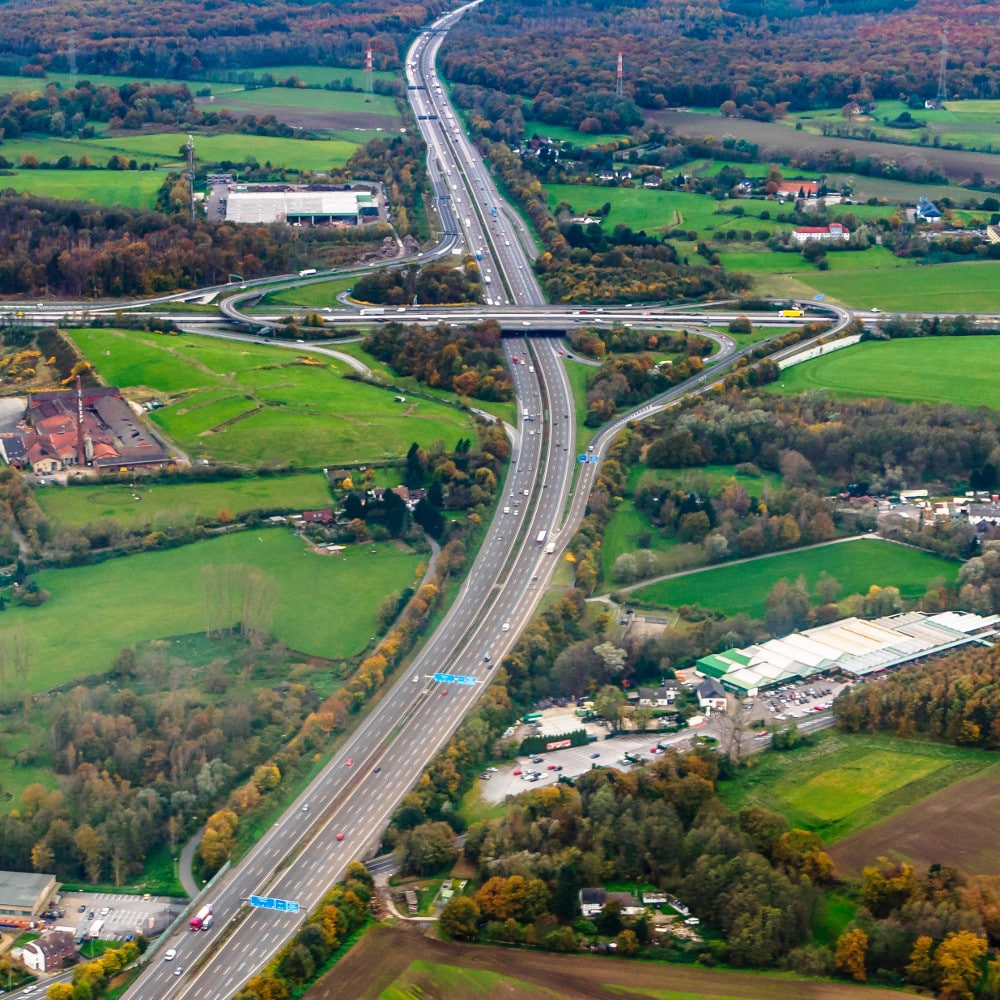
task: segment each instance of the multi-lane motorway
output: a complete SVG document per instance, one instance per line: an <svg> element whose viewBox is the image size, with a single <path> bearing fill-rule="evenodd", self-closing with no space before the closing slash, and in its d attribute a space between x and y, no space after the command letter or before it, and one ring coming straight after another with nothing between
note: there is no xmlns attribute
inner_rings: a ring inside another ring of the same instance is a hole
<svg viewBox="0 0 1000 1000"><path fill-rule="evenodd" d="M599 466L576 461L574 434L576 422L565 366L554 341L508 339L503 343L509 356L527 356L531 364L511 365L521 418L503 496L469 575L443 622L325 769L249 853L207 895L216 916L210 932L175 931L126 995L131 999L225 1000L264 967L353 859L370 855L396 806L483 691L492 668L512 646L537 605L562 548L581 518ZM489 302L469 319L498 313L509 328L615 321L662 327L666 311L640 308L596 312L544 306L519 218L502 200L482 160L456 124L455 113L436 75L434 62L445 32L468 7L442 17L416 40L406 58L407 89L428 149L428 164L445 238L434 251L439 257L457 247L480 256ZM251 894L298 901L300 914L249 908ZM455 313L418 307L405 310L405 319L455 320ZM652 413L692 387L689 383L644 406L641 415ZM599 453L631 414L603 430L593 441ZM436 672L475 678L476 684L443 684L432 679ZM732 342L722 336L719 358L731 360L738 355ZM700 376L700 388L718 378L719 363ZM177 950L171 962L160 958L167 946ZM697 322L691 313L683 312L677 322Z"/></svg>

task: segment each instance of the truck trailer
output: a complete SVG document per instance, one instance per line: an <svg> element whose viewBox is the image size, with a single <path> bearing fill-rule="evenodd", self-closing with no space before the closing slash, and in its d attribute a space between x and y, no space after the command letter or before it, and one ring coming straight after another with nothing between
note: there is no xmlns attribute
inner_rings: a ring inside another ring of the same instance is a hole
<svg viewBox="0 0 1000 1000"><path fill-rule="evenodd" d="M204 929L208 929L211 925L213 917L211 905L206 904L190 919L189 926L192 931L196 931Z"/></svg>

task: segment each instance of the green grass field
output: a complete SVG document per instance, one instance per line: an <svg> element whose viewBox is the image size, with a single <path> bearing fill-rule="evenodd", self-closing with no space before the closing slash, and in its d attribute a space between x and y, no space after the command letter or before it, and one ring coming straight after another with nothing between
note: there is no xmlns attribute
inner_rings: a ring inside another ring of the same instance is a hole
<svg viewBox="0 0 1000 1000"><path fill-rule="evenodd" d="M87 80L94 86L103 86L120 87L138 79L153 85L174 84L181 81L155 78L124 76L113 76L98 74L78 74L72 77L69 73L50 72L43 78L0 75L0 94L7 94L16 92L43 93L48 83L55 83L63 90L69 89L81 81ZM192 92L210 86L213 95L217 95L243 89L241 84L202 81L186 81Z"/></svg>
<svg viewBox="0 0 1000 1000"><path fill-rule="evenodd" d="M830 730L819 736L816 745L781 754L770 752L754 756L748 768L720 786L720 797L733 810L756 804L785 815L793 826L814 831L828 844L905 808L933 793L995 762L988 752L866 734L844 734Z"/></svg>
<svg viewBox="0 0 1000 1000"><path fill-rule="evenodd" d="M323 86L332 81L338 81L350 77L356 86L360 86L363 81L364 71L362 67L333 66L322 66L296 64L279 66L255 67L250 71L258 79L270 72L276 79L285 79L294 76L309 86ZM386 82L399 79L400 74L396 72L375 70L371 73L374 79ZM236 71L242 73L247 71Z"/></svg>
<svg viewBox="0 0 1000 1000"><path fill-rule="evenodd" d="M160 171L63 170L21 170L2 178L2 187L41 196L139 208L151 208L155 203L156 195L166 176Z"/></svg>
<svg viewBox="0 0 1000 1000"><path fill-rule="evenodd" d="M957 576L959 564L922 552L874 539L858 539L695 572L650 585L635 592L636 599L654 605L672 607L695 604L731 615L743 613L759 618L763 615L766 595L780 579L794 583L802 575L811 589L823 570L842 585L842 596L867 592L871 585L898 587L904 598L914 599L923 595L930 580L936 577L951 581Z"/></svg>
<svg viewBox="0 0 1000 1000"><path fill-rule="evenodd" d="M41 608L9 607L0 624L0 643L13 642L15 635L29 644L29 664L18 684L37 692L107 670L119 648L153 638L185 635L206 628L221 584L205 576L204 567L213 567L231 587L246 575L246 567L259 568L274 584L272 632L290 647L307 654L332 658L351 657L363 649L376 632L375 611L385 594L410 585L421 556L384 543L373 553L370 546L351 546L340 556L315 555L285 527L236 533L166 551L146 553L91 566L38 572L37 582L52 594ZM219 611L213 628L231 624L239 617L237 606L230 621ZM348 603L351 614L339 612Z"/></svg>
<svg viewBox="0 0 1000 1000"><path fill-rule="evenodd" d="M953 403L970 407L998 405L996 388L1000 374L1000 337L949 337L867 342L792 367L782 372L780 381L769 387L771 391L789 395L808 390L824 389L844 398L886 397L905 402Z"/></svg>
<svg viewBox="0 0 1000 1000"><path fill-rule="evenodd" d="M525 119L525 136L529 138L535 135L546 137L559 142L570 142L583 148L589 148L595 146L619 141L628 137L625 133L607 133L594 135L581 132L568 126L553 125L538 121Z"/></svg>
<svg viewBox="0 0 1000 1000"><path fill-rule="evenodd" d="M250 510L285 508L310 509L330 504L330 494L323 475L314 474L243 479L217 482L144 485L140 480L134 485L101 485L38 490L37 499L47 516L60 524L75 525L111 518L130 528L144 525L157 529L170 525L191 525L200 517L214 517L223 509L235 516Z"/></svg>
<svg viewBox="0 0 1000 1000"><path fill-rule="evenodd" d="M641 534L648 534L650 542L648 547L651 551L660 552L669 550L677 544L676 538L665 535L659 530L651 526L645 516L635 510L632 501L625 499L616 507L611 520L606 527L601 546L602 576L609 586L614 582L612 573L615 562L620 555L639 550L638 539Z"/></svg>
<svg viewBox="0 0 1000 1000"><path fill-rule="evenodd" d="M799 279L818 291L849 305L861 308L879 307L885 310L916 312L956 312L963 313L1000 311L1000 261L972 261L921 266L917 268L902 267L889 270L815 272L809 275L798 274Z"/></svg>
<svg viewBox="0 0 1000 1000"><path fill-rule="evenodd" d="M217 100L216 104L221 108L235 105L266 108L279 107L318 111L344 111L369 114L394 119L399 118L395 100L390 97L379 95L368 96L361 92L349 91L330 91L321 89L272 87L232 92Z"/></svg>
<svg viewBox="0 0 1000 1000"><path fill-rule="evenodd" d="M455 408L412 397L404 404L394 403L392 391L342 377L349 370L347 364L316 354L319 365L303 364L309 350L232 343L194 335L168 336L88 329L69 333L110 384L138 387L172 397L169 405L153 414L154 421L192 457L268 465L298 464L306 467L401 457L414 440L426 447L440 438L449 446L472 432L471 418Z"/></svg>
<svg viewBox="0 0 1000 1000"><path fill-rule="evenodd" d="M259 303L259 309L270 310L277 306L284 306L308 308L342 308L336 298L340 293L351 290L356 282L356 278L340 278L286 289L266 294ZM359 316L359 323L363 320Z"/></svg>
<svg viewBox="0 0 1000 1000"><path fill-rule="evenodd" d="M763 472L759 477L737 474L733 465L713 465L688 469L653 469L638 463L629 474L629 492L633 493L644 485L650 488L679 488L689 492L704 492L715 493L731 480L744 487L751 496L761 496L764 491L781 489L782 478L777 473Z"/></svg>

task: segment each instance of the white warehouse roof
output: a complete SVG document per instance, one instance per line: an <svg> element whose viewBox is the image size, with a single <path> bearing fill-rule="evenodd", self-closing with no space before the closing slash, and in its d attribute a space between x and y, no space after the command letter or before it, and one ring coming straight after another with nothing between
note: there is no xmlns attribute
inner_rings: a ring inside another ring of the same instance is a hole
<svg viewBox="0 0 1000 1000"><path fill-rule="evenodd" d="M226 209L226 220L238 223L260 223L285 222L289 219L316 217L325 218L354 219L362 207L370 207L373 203L371 193L363 191L233 191L228 194Z"/></svg>

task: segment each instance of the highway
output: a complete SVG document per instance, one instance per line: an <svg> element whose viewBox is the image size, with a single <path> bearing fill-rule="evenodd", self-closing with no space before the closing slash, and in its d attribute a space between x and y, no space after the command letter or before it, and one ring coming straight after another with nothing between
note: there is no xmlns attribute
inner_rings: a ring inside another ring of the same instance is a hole
<svg viewBox="0 0 1000 1000"><path fill-rule="evenodd" d="M320 774L246 856L207 894L216 918L209 932L192 932L182 927L161 944L137 982L124 994L131 1000L161 1000L166 997L217 1000L229 998L269 962L353 859L372 855L397 805L485 689L492 668L511 649L543 595L559 555L545 553L550 541L560 553L581 519L600 465L576 462L574 408L563 359L556 339L507 337L504 341L522 419L515 435L509 475L479 553L448 613L413 661L396 676L373 709ZM417 38L406 58L408 91L428 148L430 173L446 239L434 251L448 254L453 244L482 254L483 274L491 278L486 309L501 310L506 323L532 327L596 319L589 310L545 307L517 215L504 206L480 157L462 134L434 71L434 61L445 32L468 7L444 16ZM693 381L676 388L603 429L594 440L595 454L601 454L627 420L657 412L693 390L704 390L722 376L719 362ZM602 311L601 320L663 325L668 311L637 308ZM299 913L249 908L251 894L297 901ZM721 363L740 356L730 338L719 337ZM702 321L703 314L673 310L680 323ZM437 682L434 673L460 675L471 683ZM403 315L434 318L441 311L416 308ZM170 962L160 957L168 946L178 953ZM243 293L228 300L237 312ZM515 353L529 363L513 365Z"/></svg>
<svg viewBox="0 0 1000 1000"><path fill-rule="evenodd" d="M557 532L572 481L575 421L569 384L553 343L533 344L538 363L513 365L512 357L529 355L529 343L511 337L504 342L522 415L504 496L468 576L444 620L409 667L400 672L371 713L311 785L248 854L207 896L216 916L209 932L176 931L165 944L178 952L171 962L156 956L126 995L131 998L181 997L214 1000L230 997L270 960L352 860L372 854L396 806L483 691L491 669L513 645L544 592L555 559L535 540ZM527 256L512 232L506 212L488 225L481 214L483 204L500 204L495 191L488 191L458 224L468 245L487 249L498 301L529 306L542 303ZM441 167L435 185L450 176L484 191L486 178L466 169L476 155L451 137L439 136L433 149ZM407 59L407 67L420 66L425 87L433 78L433 60L444 28L457 15L449 14L417 39ZM247 901L251 894L295 900L301 913L249 909ZM438 683L434 672L461 675L474 683ZM437 92L432 103L441 111L448 105ZM423 120L432 136L441 127Z"/></svg>

